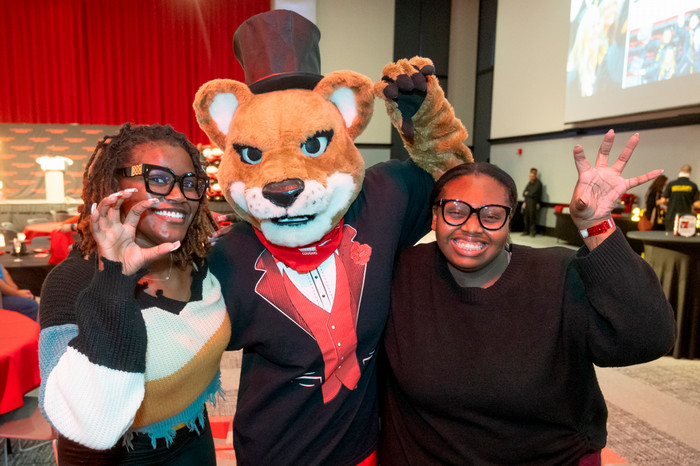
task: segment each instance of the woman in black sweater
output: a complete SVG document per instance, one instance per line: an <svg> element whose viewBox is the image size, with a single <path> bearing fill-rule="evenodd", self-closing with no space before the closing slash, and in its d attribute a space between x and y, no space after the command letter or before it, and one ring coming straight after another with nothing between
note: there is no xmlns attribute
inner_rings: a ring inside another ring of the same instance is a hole
<svg viewBox="0 0 700 466"><path fill-rule="evenodd" d="M382 410L381 465L436 464L485 465L508 464L557 465L600 465L600 453L606 442L606 406L595 376L594 366L618 366L642 363L665 355L674 343L675 329L672 310L652 269L632 250L611 219L612 206L624 191L660 175L660 169L627 181L620 175L639 138L634 134L615 164L609 168L607 159L615 136L611 130L604 138L594 168L587 161L580 145L573 150L579 176L570 206L572 218L581 231L585 245L576 253L564 248L534 249L510 244L508 220L518 198L513 178L489 163L464 164L446 172L433 189L433 226L437 242L419 245L403 254L396 268L391 310L384 342L387 367Z"/></svg>

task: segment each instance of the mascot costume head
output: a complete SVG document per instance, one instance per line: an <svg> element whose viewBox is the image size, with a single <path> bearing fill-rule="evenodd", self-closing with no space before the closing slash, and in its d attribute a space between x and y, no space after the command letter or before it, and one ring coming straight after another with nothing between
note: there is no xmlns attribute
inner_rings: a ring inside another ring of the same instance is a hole
<svg viewBox="0 0 700 466"><path fill-rule="evenodd" d="M214 143L225 151L218 175L224 196L237 214L252 225L272 245L294 248L318 242L331 235L360 191L364 176L364 160L352 141L364 130L372 115L375 90L386 101L389 113L404 138L415 161L436 176L457 163L471 160L471 154L463 142L468 135L444 97L433 75L426 78L435 82L433 93L426 98L441 99L439 108L430 106L430 115L421 115L418 108L425 97L426 77L420 73L421 68L432 68L431 60L419 58L390 65L385 71L408 80L410 88L417 75L422 78L423 89L418 100L412 95L400 109L399 92L405 90L406 85L392 83L391 77L374 87L370 79L353 71L337 71L324 76L320 75L319 29L301 15L285 10L275 10L249 18L234 34L234 51L245 72L246 83L223 79L209 81L198 91L193 105L200 125ZM411 127L405 116L407 112L415 112L414 117L430 121L431 128ZM433 130L420 135L415 134L418 129Z"/></svg>

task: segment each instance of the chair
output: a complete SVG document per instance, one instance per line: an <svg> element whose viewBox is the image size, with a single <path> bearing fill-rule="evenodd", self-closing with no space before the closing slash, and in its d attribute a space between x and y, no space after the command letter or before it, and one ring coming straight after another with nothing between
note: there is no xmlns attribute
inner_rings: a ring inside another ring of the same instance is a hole
<svg viewBox="0 0 700 466"><path fill-rule="evenodd" d="M56 211L52 210L51 212L53 219L54 222L62 222L69 219L75 215L76 214L72 214L67 211L63 210Z"/></svg>
<svg viewBox="0 0 700 466"><path fill-rule="evenodd" d="M17 454L29 451L44 445L50 444L57 437L52 427L45 419L41 413L38 406L38 398L35 396L25 395L23 406L0 416L0 436L4 441L4 465L8 466L8 451L10 439L18 439L17 445L18 449ZM40 443L27 447L22 447L21 440L30 440L41 441Z"/></svg>
<svg viewBox="0 0 700 466"><path fill-rule="evenodd" d="M0 235L1 233L4 237L5 245L9 245L12 240L17 237L18 234L16 230L15 230L0 228Z"/></svg>
<svg viewBox="0 0 700 466"><path fill-rule="evenodd" d="M41 223L48 223L51 221L47 218L42 217L40 218L30 218L26 220L26 224L29 225Z"/></svg>

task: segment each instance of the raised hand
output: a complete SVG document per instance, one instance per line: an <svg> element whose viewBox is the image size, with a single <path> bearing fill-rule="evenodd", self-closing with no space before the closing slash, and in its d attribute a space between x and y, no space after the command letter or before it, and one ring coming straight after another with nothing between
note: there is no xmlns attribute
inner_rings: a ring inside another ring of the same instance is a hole
<svg viewBox="0 0 700 466"><path fill-rule="evenodd" d="M122 263L122 272L126 275L132 275L154 260L180 247L180 242L168 242L149 248L143 248L135 242L137 224L144 211L158 201L157 197L148 199L135 204L122 222L120 212L120 208L124 200L130 197L137 189L128 189L113 193L92 207L91 218L91 227L93 236L97 244L100 257L113 261Z"/></svg>
<svg viewBox="0 0 700 466"><path fill-rule="evenodd" d="M384 67L382 80L374 84L374 93L377 98L384 100L388 116L401 137L405 147L415 163L429 173L436 179L449 169L458 164L473 161L473 157L465 142L468 137L468 132L462 123L456 116L453 108L446 98L435 74L435 66L430 59L416 56L410 59L401 59Z"/></svg>
<svg viewBox="0 0 700 466"><path fill-rule="evenodd" d="M630 158L639 140L639 135L635 134L629 139L625 147L613 165L609 167L609 156L615 137L614 131L610 130L605 136L598 152L594 168L590 164L584 154L584 150L580 145L576 145L573 151L575 164L578 172L578 180L574 190L570 206L571 218L580 230L586 229L611 217L612 210L617 200L629 189L651 180L660 175L664 170L657 169L643 175L628 179L622 178L622 172Z"/></svg>
<svg viewBox="0 0 700 466"><path fill-rule="evenodd" d="M395 102L400 113L402 121L400 131L408 141L413 142L415 131L412 119L424 101L427 93L427 77L435 74L435 67L429 60L423 59L424 63L414 59L414 63L404 59L385 67L382 80L385 84L381 90L381 94L377 93L386 100Z"/></svg>

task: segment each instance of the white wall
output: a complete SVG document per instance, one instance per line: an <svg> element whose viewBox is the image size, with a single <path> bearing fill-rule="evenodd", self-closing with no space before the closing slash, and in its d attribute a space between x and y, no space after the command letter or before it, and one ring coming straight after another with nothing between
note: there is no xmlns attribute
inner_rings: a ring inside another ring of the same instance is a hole
<svg viewBox="0 0 700 466"><path fill-rule="evenodd" d="M564 0L499 0L496 39L491 137L495 139L562 131L571 127L564 124L565 77L568 33L568 16L569 2ZM573 162L572 151L575 143L583 146L590 161L594 162L603 135L590 136L509 144L494 144L491 148L491 160L513 176L520 192L525 188L530 167L538 167L545 190L545 202L568 203L576 180L576 170ZM700 171L700 125L640 131L639 144L624 174L627 178L636 176L656 168L663 168L670 179L676 179L679 167L685 162L694 165L696 182ZM632 133L619 133L612 151L616 158ZM615 125L623 119L594 122L615 129ZM647 184L629 191L641 197L646 190ZM522 155L517 154L517 149L522 149ZM675 116L667 112L662 116Z"/></svg>
<svg viewBox="0 0 700 466"><path fill-rule="evenodd" d="M322 73L341 70L351 70L365 75L375 82L381 80L383 67L392 61L394 36L394 0L321 0L316 3L317 25L321 31L321 38L320 42ZM373 120L355 142L359 144L390 144L392 129L382 101L376 99Z"/></svg>
<svg viewBox="0 0 700 466"><path fill-rule="evenodd" d="M567 0L498 0L492 108L491 139L558 131L564 128L564 105L569 14Z"/></svg>

